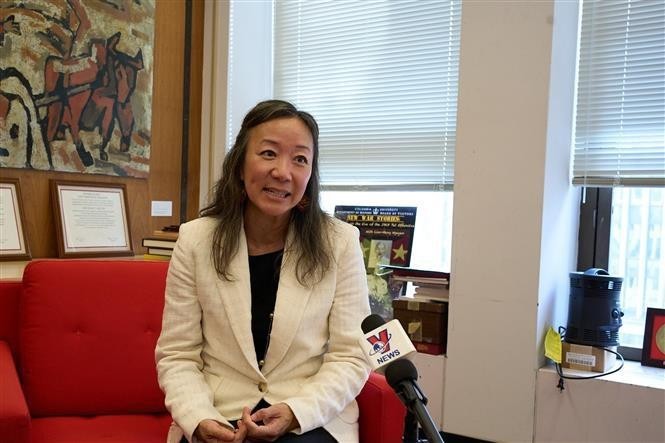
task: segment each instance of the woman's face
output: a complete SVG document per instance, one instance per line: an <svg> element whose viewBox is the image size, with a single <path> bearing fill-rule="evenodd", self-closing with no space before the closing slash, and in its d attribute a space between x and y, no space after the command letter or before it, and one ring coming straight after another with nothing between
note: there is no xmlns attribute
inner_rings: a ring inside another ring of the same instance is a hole
<svg viewBox="0 0 665 443"><path fill-rule="evenodd" d="M288 216L290 212L302 198L311 175L314 150L312 135L305 123L296 117L274 119L250 129L248 144L241 176L248 199L247 210L262 215L276 217Z"/></svg>

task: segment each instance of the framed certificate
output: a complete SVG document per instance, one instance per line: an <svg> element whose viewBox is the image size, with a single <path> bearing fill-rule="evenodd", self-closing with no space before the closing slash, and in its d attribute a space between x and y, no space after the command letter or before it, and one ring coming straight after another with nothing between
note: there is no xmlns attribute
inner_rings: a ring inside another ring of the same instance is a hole
<svg viewBox="0 0 665 443"><path fill-rule="evenodd" d="M56 224L59 257L88 257L133 255L126 190L125 184L89 183L52 180L51 185L52 202Z"/></svg>
<svg viewBox="0 0 665 443"><path fill-rule="evenodd" d="M25 234L26 230L23 215L23 209L19 181L16 179L2 179L0 182L0 260L4 261L13 260L26 260L30 259L30 254Z"/></svg>

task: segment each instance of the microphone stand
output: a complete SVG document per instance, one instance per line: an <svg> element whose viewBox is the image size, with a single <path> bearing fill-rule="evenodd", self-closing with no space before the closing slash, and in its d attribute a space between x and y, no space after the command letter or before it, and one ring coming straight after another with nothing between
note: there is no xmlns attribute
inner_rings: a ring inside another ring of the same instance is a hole
<svg viewBox="0 0 665 443"><path fill-rule="evenodd" d="M420 388L413 380L406 380L399 383L397 387L396 392L408 410L414 414L430 443L444 443L444 442L435 425L426 407L427 400Z"/></svg>
<svg viewBox="0 0 665 443"><path fill-rule="evenodd" d="M411 411L407 410L404 420L404 424L403 443L419 443L418 432L418 423L415 416Z"/></svg>

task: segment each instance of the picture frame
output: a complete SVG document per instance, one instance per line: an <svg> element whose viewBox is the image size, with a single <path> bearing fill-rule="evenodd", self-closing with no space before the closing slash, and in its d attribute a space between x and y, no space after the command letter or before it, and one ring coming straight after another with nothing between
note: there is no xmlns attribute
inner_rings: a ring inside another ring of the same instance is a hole
<svg viewBox="0 0 665 443"><path fill-rule="evenodd" d="M50 184L58 247L58 254L60 258L124 256L133 255L127 194L125 185L121 183L108 183L76 182L51 179Z"/></svg>
<svg viewBox="0 0 665 443"><path fill-rule="evenodd" d="M26 234L26 227L19 179L4 178L0 180L0 261L13 261L30 260L31 256Z"/></svg>
<svg viewBox="0 0 665 443"><path fill-rule="evenodd" d="M665 368L665 309L648 307L646 313L645 330L642 350L641 361L642 366L650 366L654 367Z"/></svg>

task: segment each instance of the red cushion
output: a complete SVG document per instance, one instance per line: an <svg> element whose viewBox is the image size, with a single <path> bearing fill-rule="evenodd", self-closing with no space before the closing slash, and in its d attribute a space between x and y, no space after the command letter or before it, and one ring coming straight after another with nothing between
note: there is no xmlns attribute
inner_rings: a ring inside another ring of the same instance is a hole
<svg viewBox="0 0 665 443"><path fill-rule="evenodd" d="M165 281L168 263L133 260L40 260L29 263L24 272L20 314L20 353L23 387L32 416L127 414L164 412L163 395L158 386L154 358L154 349L161 326Z"/></svg>
<svg viewBox="0 0 665 443"><path fill-rule="evenodd" d="M360 441L364 443L372 443L376 442L387 443L401 443L404 430L404 418L406 414L406 410L397 396L382 375L372 372L369 378L357 399L360 411L359 424Z"/></svg>
<svg viewBox="0 0 665 443"><path fill-rule="evenodd" d="M171 419L169 415L116 415L85 418L81 417L55 417L32 419L31 443L145 443L165 443Z"/></svg>

